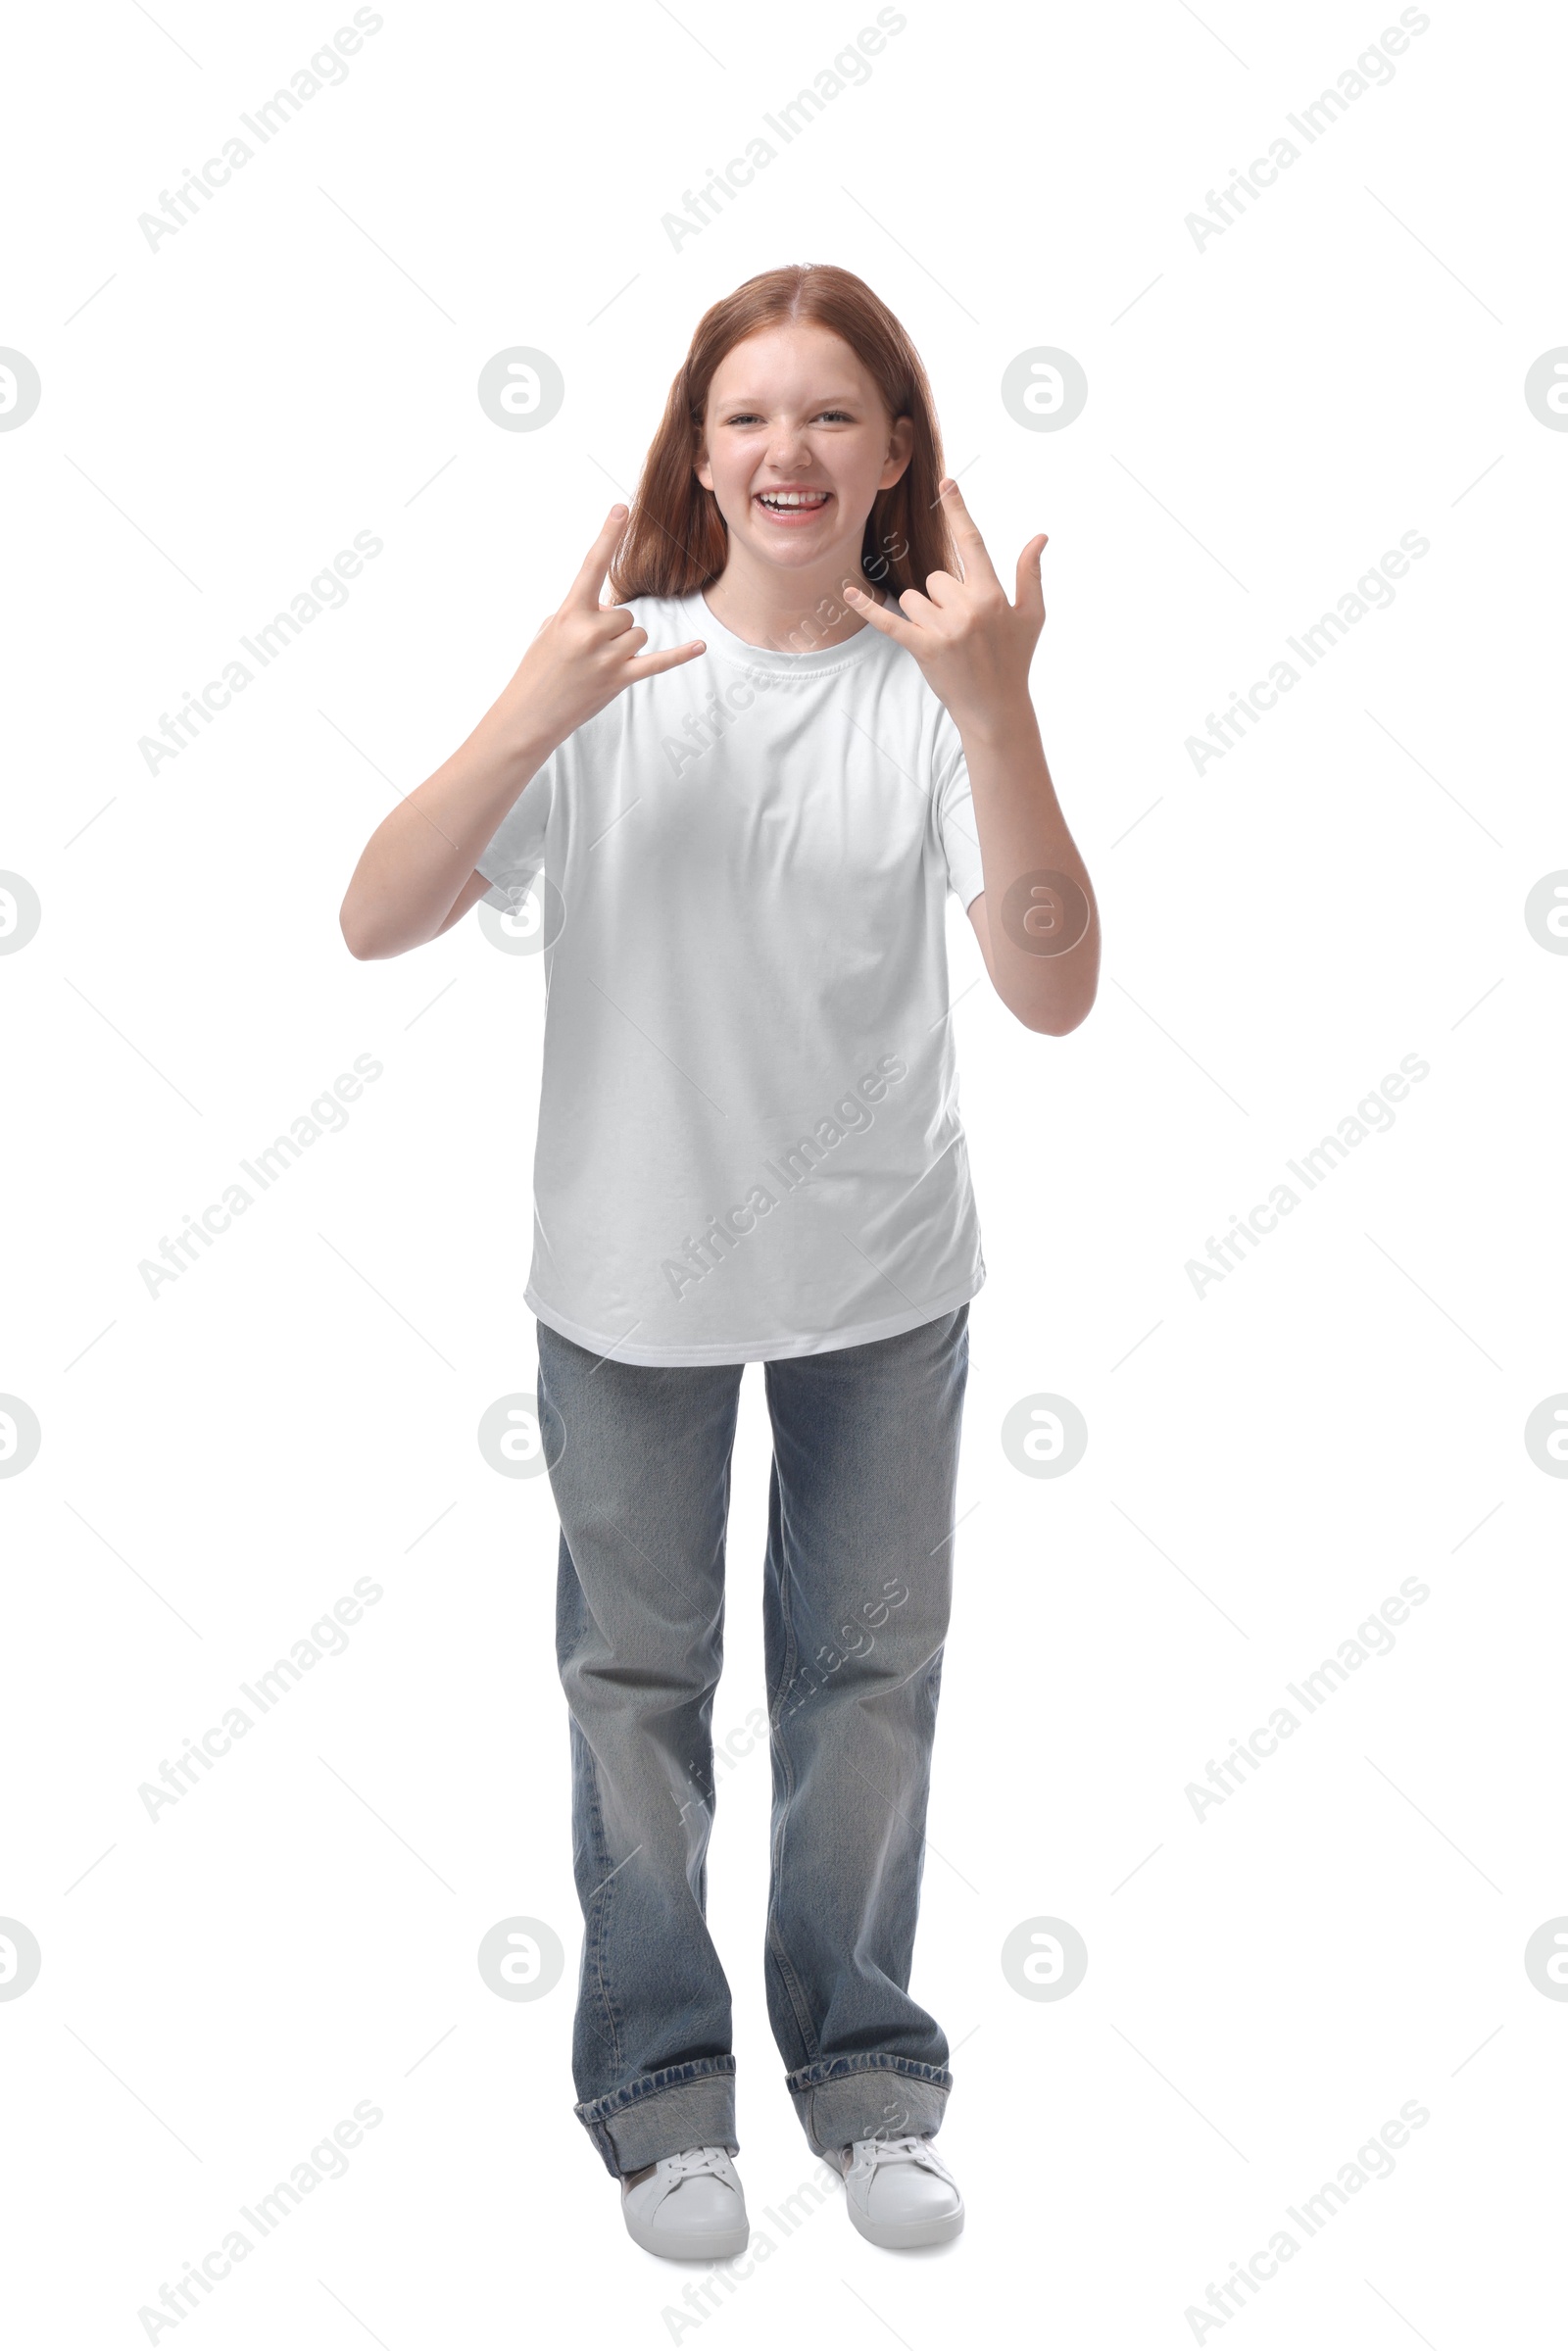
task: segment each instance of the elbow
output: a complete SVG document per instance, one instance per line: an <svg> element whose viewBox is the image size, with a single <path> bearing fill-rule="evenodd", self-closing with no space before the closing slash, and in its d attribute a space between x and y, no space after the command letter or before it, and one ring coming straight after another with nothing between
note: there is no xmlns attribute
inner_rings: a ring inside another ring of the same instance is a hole
<svg viewBox="0 0 1568 2351"><path fill-rule="evenodd" d="M1035 1034L1063 1038L1072 1033L1084 1023L1093 1007L1096 996L1093 992L1080 1003L1064 1005L1059 1004L1023 1010L1013 1007L1015 1016L1026 1029Z"/></svg>

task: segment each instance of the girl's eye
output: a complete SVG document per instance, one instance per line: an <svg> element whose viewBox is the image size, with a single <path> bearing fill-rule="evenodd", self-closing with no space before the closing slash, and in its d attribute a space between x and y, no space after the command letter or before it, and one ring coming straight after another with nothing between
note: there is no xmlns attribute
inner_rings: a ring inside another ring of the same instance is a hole
<svg viewBox="0 0 1568 2351"><path fill-rule="evenodd" d="M740 412L729 416L725 420L731 427L763 421L757 412ZM853 422L853 417L848 411L834 409L818 413L817 420Z"/></svg>

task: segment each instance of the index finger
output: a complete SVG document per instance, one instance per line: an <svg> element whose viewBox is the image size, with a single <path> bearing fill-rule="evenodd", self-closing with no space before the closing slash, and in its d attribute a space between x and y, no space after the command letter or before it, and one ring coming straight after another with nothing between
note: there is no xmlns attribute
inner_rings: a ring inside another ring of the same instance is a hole
<svg viewBox="0 0 1568 2351"><path fill-rule="evenodd" d="M965 505L956 479L945 476L939 486L939 493L949 524L968 565L971 560L982 566L995 578L995 573L981 534Z"/></svg>
<svg viewBox="0 0 1568 2351"><path fill-rule="evenodd" d="M628 513L624 505L617 504L611 509L608 518L564 601L567 604L585 605L592 610L598 610L600 588L605 579L612 554L623 531Z"/></svg>

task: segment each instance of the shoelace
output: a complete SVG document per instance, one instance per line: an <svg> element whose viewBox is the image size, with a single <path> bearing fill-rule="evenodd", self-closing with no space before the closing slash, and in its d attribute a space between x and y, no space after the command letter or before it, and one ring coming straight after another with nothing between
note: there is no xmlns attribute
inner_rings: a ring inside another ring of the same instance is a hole
<svg viewBox="0 0 1568 2351"><path fill-rule="evenodd" d="M668 2184L672 2185L686 2178L707 2175L724 2178L723 2168L728 2162L727 2149L714 2146L689 2149L662 2160L660 2168Z"/></svg>
<svg viewBox="0 0 1568 2351"><path fill-rule="evenodd" d="M892 2140L870 2139L856 2143L850 2177L873 2177L880 2165L897 2161L914 2161L954 2185L951 2173L928 2140L918 2136L907 2136Z"/></svg>

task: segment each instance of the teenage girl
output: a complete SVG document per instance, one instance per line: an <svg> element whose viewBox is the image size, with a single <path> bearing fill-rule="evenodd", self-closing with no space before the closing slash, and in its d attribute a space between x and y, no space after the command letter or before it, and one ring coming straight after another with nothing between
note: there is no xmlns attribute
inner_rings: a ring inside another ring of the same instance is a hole
<svg viewBox="0 0 1568 2351"><path fill-rule="evenodd" d="M714 2260L745 2248L729 1990L705 1920L730 1459L743 1365L761 1361L774 1445L763 1596L773 1791L765 1987L788 2088L812 2150L844 2170L851 2221L872 2242L902 2249L956 2235L964 2204L935 2142L952 2083L943 2030L908 1994L950 1576L969 1302L985 1277L956 1096L943 916L950 890L968 910L992 985L1025 1029L1061 1036L1085 1019L1096 994L1100 940L1094 895L1048 772L1027 679L1044 617L1040 533L1021 550L1010 603L942 456L925 370L899 321L858 277L833 267L787 267L753 277L700 319L630 509L613 506L573 585L466 743L378 826L353 873L340 922L356 957L398 955L445 932L480 900L543 923L548 987L528 1302L538 1321L540 1425L560 1520L557 1654L571 1719L574 1868L585 1923L573 2053L578 2115L619 2187L628 2231L651 2252Z"/></svg>

